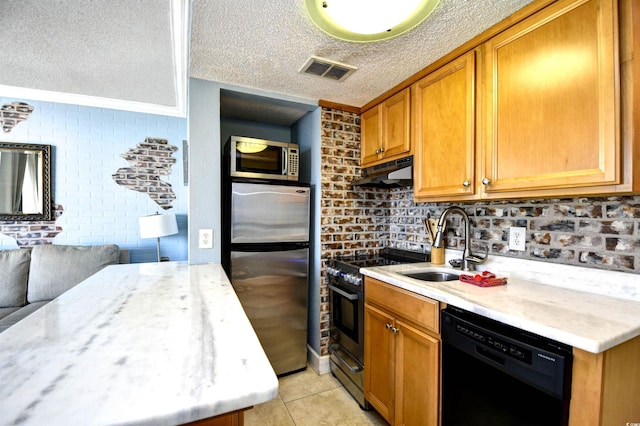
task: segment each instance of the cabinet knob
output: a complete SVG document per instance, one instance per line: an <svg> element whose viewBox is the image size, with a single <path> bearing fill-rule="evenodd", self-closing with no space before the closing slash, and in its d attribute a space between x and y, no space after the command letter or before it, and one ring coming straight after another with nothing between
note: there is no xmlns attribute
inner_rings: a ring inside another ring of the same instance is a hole
<svg viewBox="0 0 640 426"><path fill-rule="evenodd" d="M469 187L471 184L472 183L468 180L466 180L461 184L465 187Z"/></svg>
<svg viewBox="0 0 640 426"><path fill-rule="evenodd" d="M376 150L376 154L380 154L381 152L381 148L379 148Z"/></svg>
<svg viewBox="0 0 640 426"><path fill-rule="evenodd" d="M386 329L388 329L388 330L392 329L392 325L388 323L385 324Z"/></svg>
<svg viewBox="0 0 640 426"><path fill-rule="evenodd" d="M385 150L383 146L381 149L380 147L380 151L381 153L385 152Z"/></svg>
<svg viewBox="0 0 640 426"><path fill-rule="evenodd" d="M491 180L487 178L483 178L481 182L482 182L483 185L489 185L491 182Z"/></svg>
<svg viewBox="0 0 640 426"><path fill-rule="evenodd" d="M392 333L397 334L400 330L399 328L393 327L391 329Z"/></svg>

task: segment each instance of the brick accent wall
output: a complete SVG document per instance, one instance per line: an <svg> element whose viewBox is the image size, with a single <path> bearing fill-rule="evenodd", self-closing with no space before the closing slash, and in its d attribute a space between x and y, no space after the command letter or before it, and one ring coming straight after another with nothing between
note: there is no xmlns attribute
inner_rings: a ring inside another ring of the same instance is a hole
<svg viewBox="0 0 640 426"><path fill-rule="evenodd" d="M3 104L0 108L0 126L5 133L11 132L16 125L23 121L27 120L34 109L34 107L24 102L19 102L14 102Z"/></svg>
<svg viewBox="0 0 640 426"><path fill-rule="evenodd" d="M166 210L171 208L176 196L172 188L171 184L160 179L161 176L167 176L171 174L172 165L176 163L176 159L171 156L178 150L178 146L170 145L166 139L151 138L147 137L143 143L138 143L136 147L128 150L120 156L130 163L131 167L120 168L112 176L117 184L134 191L145 193L160 207Z"/></svg>
<svg viewBox="0 0 640 426"><path fill-rule="evenodd" d="M32 247L37 245L52 244L56 236L64 230L54 222L62 215L64 208L60 205L56 205L53 210L54 218L52 221L0 221L0 233L12 238L15 240L18 247L23 248Z"/></svg>
<svg viewBox="0 0 640 426"><path fill-rule="evenodd" d="M49 243L75 245L118 244L121 248L129 250L132 263L156 261L156 239L142 239L139 235L138 218L159 211L159 206L145 194L129 190L115 183L111 175L120 168L130 166L120 155L150 136L159 135L175 147L187 137L187 120L183 118L32 100L26 100L34 108L33 113L3 136L4 142L47 144L52 146L52 195L55 203L64 206L64 214L56 216L57 221L48 223L33 222L28 224L19 222L0 223L0 250ZM176 196L171 205L178 222L179 234L162 238L162 255L177 261L188 260L187 214L188 188L184 182L185 169L180 149L167 156L177 158L170 174L162 176L162 180L168 182ZM0 105L11 104L22 100L0 96ZM53 232L59 232L54 240Z"/></svg>
<svg viewBox="0 0 640 426"><path fill-rule="evenodd" d="M385 245L387 236L387 191L375 189L363 190L354 189L350 183L360 175L360 116L356 114L332 109L322 108L322 156L321 201L322 209L320 217L321 223L321 256L322 260L321 271L321 325L321 355L328 355L329 327L329 293L324 272L328 259L337 256L344 256L377 252Z"/></svg>

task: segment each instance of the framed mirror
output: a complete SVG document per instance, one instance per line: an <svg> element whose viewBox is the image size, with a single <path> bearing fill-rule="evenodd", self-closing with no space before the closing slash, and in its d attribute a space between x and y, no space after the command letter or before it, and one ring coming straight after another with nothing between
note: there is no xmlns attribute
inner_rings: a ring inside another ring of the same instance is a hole
<svg viewBox="0 0 640 426"><path fill-rule="evenodd" d="M0 221L43 221L52 219L51 180L51 145L46 145L0 142Z"/></svg>

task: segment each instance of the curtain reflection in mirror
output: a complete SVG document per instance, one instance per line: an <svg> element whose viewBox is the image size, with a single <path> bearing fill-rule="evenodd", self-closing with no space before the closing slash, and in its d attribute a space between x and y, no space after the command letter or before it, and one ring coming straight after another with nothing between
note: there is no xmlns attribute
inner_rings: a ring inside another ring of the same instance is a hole
<svg viewBox="0 0 640 426"><path fill-rule="evenodd" d="M37 151L12 151L0 150L0 214L37 214L42 213L43 200L39 182L42 182L42 176L39 176L39 171L42 170L42 157Z"/></svg>

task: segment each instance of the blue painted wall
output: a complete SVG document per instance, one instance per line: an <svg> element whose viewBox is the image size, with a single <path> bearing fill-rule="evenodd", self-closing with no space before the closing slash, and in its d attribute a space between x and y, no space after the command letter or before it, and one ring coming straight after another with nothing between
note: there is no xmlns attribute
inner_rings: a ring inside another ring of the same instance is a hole
<svg viewBox="0 0 640 426"><path fill-rule="evenodd" d="M188 260L187 217L188 189L184 184L182 141L187 139L187 119L83 106L0 97L1 104L17 101L26 102L36 107L29 119L19 124L9 133L2 133L0 140L6 142L35 143L52 145L52 191L55 203L63 206L65 212L55 223L64 229L54 240L54 244L78 244L83 245L113 243L131 251L131 262L155 261L156 257L156 244L154 239L140 239L138 232L138 217L151 214L161 210L147 195L121 187L113 181L112 176L119 168L131 165L119 156L148 137L163 138L180 149L173 155L177 160L170 175L160 178L170 183L177 197L170 212L175 213L178 220L179 234L161 239L162 255L174 260ZM0 249L16 248L15 240L0 235Z"/></svg>

